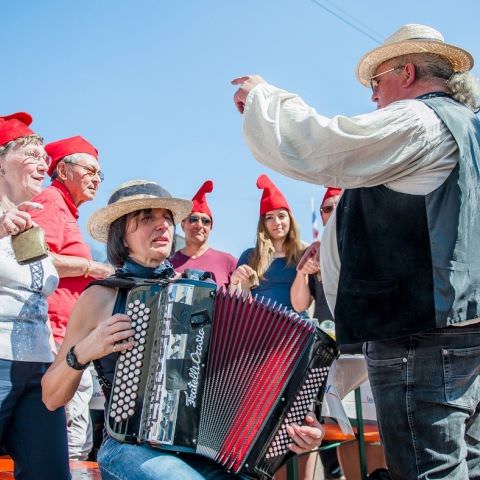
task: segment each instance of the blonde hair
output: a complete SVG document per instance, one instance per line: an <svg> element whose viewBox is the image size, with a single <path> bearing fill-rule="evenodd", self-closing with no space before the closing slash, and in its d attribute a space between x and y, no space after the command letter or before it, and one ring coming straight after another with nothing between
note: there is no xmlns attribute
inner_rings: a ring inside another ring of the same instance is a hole
<svg viewBox="0 0 480 480"><path fill-rule="evenodd" d="M256 244L248 260L248 265L254 269L260 280L264 279L264 275L274 258L275 249L265 226L265 215L261 215L259 219L257 227ZM300 233L298 225L291 212L287 210L290 221L290 227L287 236L284 241L283 248L287 261L287 265L297 265L304 248L300 238Z"/></svg>

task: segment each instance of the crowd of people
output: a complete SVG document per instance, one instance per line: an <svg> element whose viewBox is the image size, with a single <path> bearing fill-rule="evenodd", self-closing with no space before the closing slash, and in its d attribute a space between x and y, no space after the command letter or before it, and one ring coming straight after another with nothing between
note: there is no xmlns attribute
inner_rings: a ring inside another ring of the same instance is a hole
<svg viewBox="0 0 480 480"><path fill-rule="evenodd" d="M103 179L97 149L80 135L45 144L31 128L32 116L23 112L0 117L0 447L15 460L15 479L69 479L69 459L86 459L92 449L92 429L89 406L93 386L89 366L94 360L108 401L118 355L134 347L132 324L125 312L127 290L115 282L126 276L140 279L177 278L187 270L206 271L217 285L235 293L256 295L295 311L302 317L335 323L336 338L342 352L364 352L390 477L395 480L430 479L480 479L480 265L474 249L480 240L480 220L476 213L480 197L480 130L478 94L472 74L473 60L467 51L445 42L441 33L428 26L411 24L403 26L380 46L366 54L357 65L357 78L370 88L378 110L360 116L328 118L316 112L298 96L269 84L257 75L240 77L231 82L238 87L233 100L243 116L245 139L257 161L288 176L327 186L320 210L325 229L321 242L305 245L287 199L266 174L257 179L257 188L262 190L255 246L247 249L238 258L208 246L215 218L206 200L214 185L210 179L203 183L191 201L174 197L155 181L134 180L121 184L87 222L89 234L106 245L107 263L95 262L78 226L79 206L93 200ZM190 480L236 478L209 460L193 454L168 452L146 445L130 445L105 434L97 459L103 479L152 479L175 478ZM308 413L302 425L289 425L290 449L300 455L320 446L323 434L320 419ZM44 233L48 254L18 263L16 255L17 239L39 226ZM344 478L334 450L322 456L327 479ZM185 236L185 247L174 251L175 224L180 224ZM51 185L41 191L45 176L51 177Z"/></svg>

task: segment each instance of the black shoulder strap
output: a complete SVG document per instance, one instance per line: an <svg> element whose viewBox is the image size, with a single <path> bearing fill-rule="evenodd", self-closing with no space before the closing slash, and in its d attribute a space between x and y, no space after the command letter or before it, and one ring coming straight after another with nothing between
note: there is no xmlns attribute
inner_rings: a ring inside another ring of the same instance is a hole
<svg viewBox="0 0 480 480"><path fill-rule="evenodd" d="M134 278L116 274L113 275L104 279L95 280L89 284L87 288L96 285L108 287L112 288L116 288L129 290L138 284L138 283Z"/></svg>

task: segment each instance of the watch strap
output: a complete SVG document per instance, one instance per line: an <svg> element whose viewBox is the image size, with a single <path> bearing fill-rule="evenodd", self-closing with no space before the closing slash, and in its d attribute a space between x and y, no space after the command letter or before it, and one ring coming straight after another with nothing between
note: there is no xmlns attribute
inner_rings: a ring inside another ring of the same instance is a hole
<svg viewBox="0 0 480 480"><path fill-rule="evenodd" d="M84 370L88 367L90 362L88 362L84 364L79 363L74 350L75 346L74 344L70 349L67 354L66 361L69 366L74 369L79 371Z"/></svg>

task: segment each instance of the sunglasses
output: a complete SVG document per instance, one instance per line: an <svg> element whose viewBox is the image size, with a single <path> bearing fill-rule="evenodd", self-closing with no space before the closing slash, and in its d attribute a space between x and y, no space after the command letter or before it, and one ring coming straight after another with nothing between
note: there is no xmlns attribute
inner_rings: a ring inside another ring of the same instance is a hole
<svg viewBox="0 0 480 480"><path fill-rule="evenodd" d="M335 206L324 206L326 207L321 207L320 210L321 213L328 214L334 211Z"/></svg>
<svg viewBox="0 0 480 480"><path fill-rule="evenodd" d="M381 81L377 79L386 74L394 71L399 69L403 69L404 65L400 65L402 66L397 66L370 77L370 86L373 93L377 89L380 82Z"/></svg>
<svg viewBox="0 0 480 480"><path fill-rule="evenodd" d="M207 226L211 225L212 222L211 219L203 217L199 217L194 215L190 215L188 218L188 222L191 224L196 224L200 222L202 225Z"/></svg>

